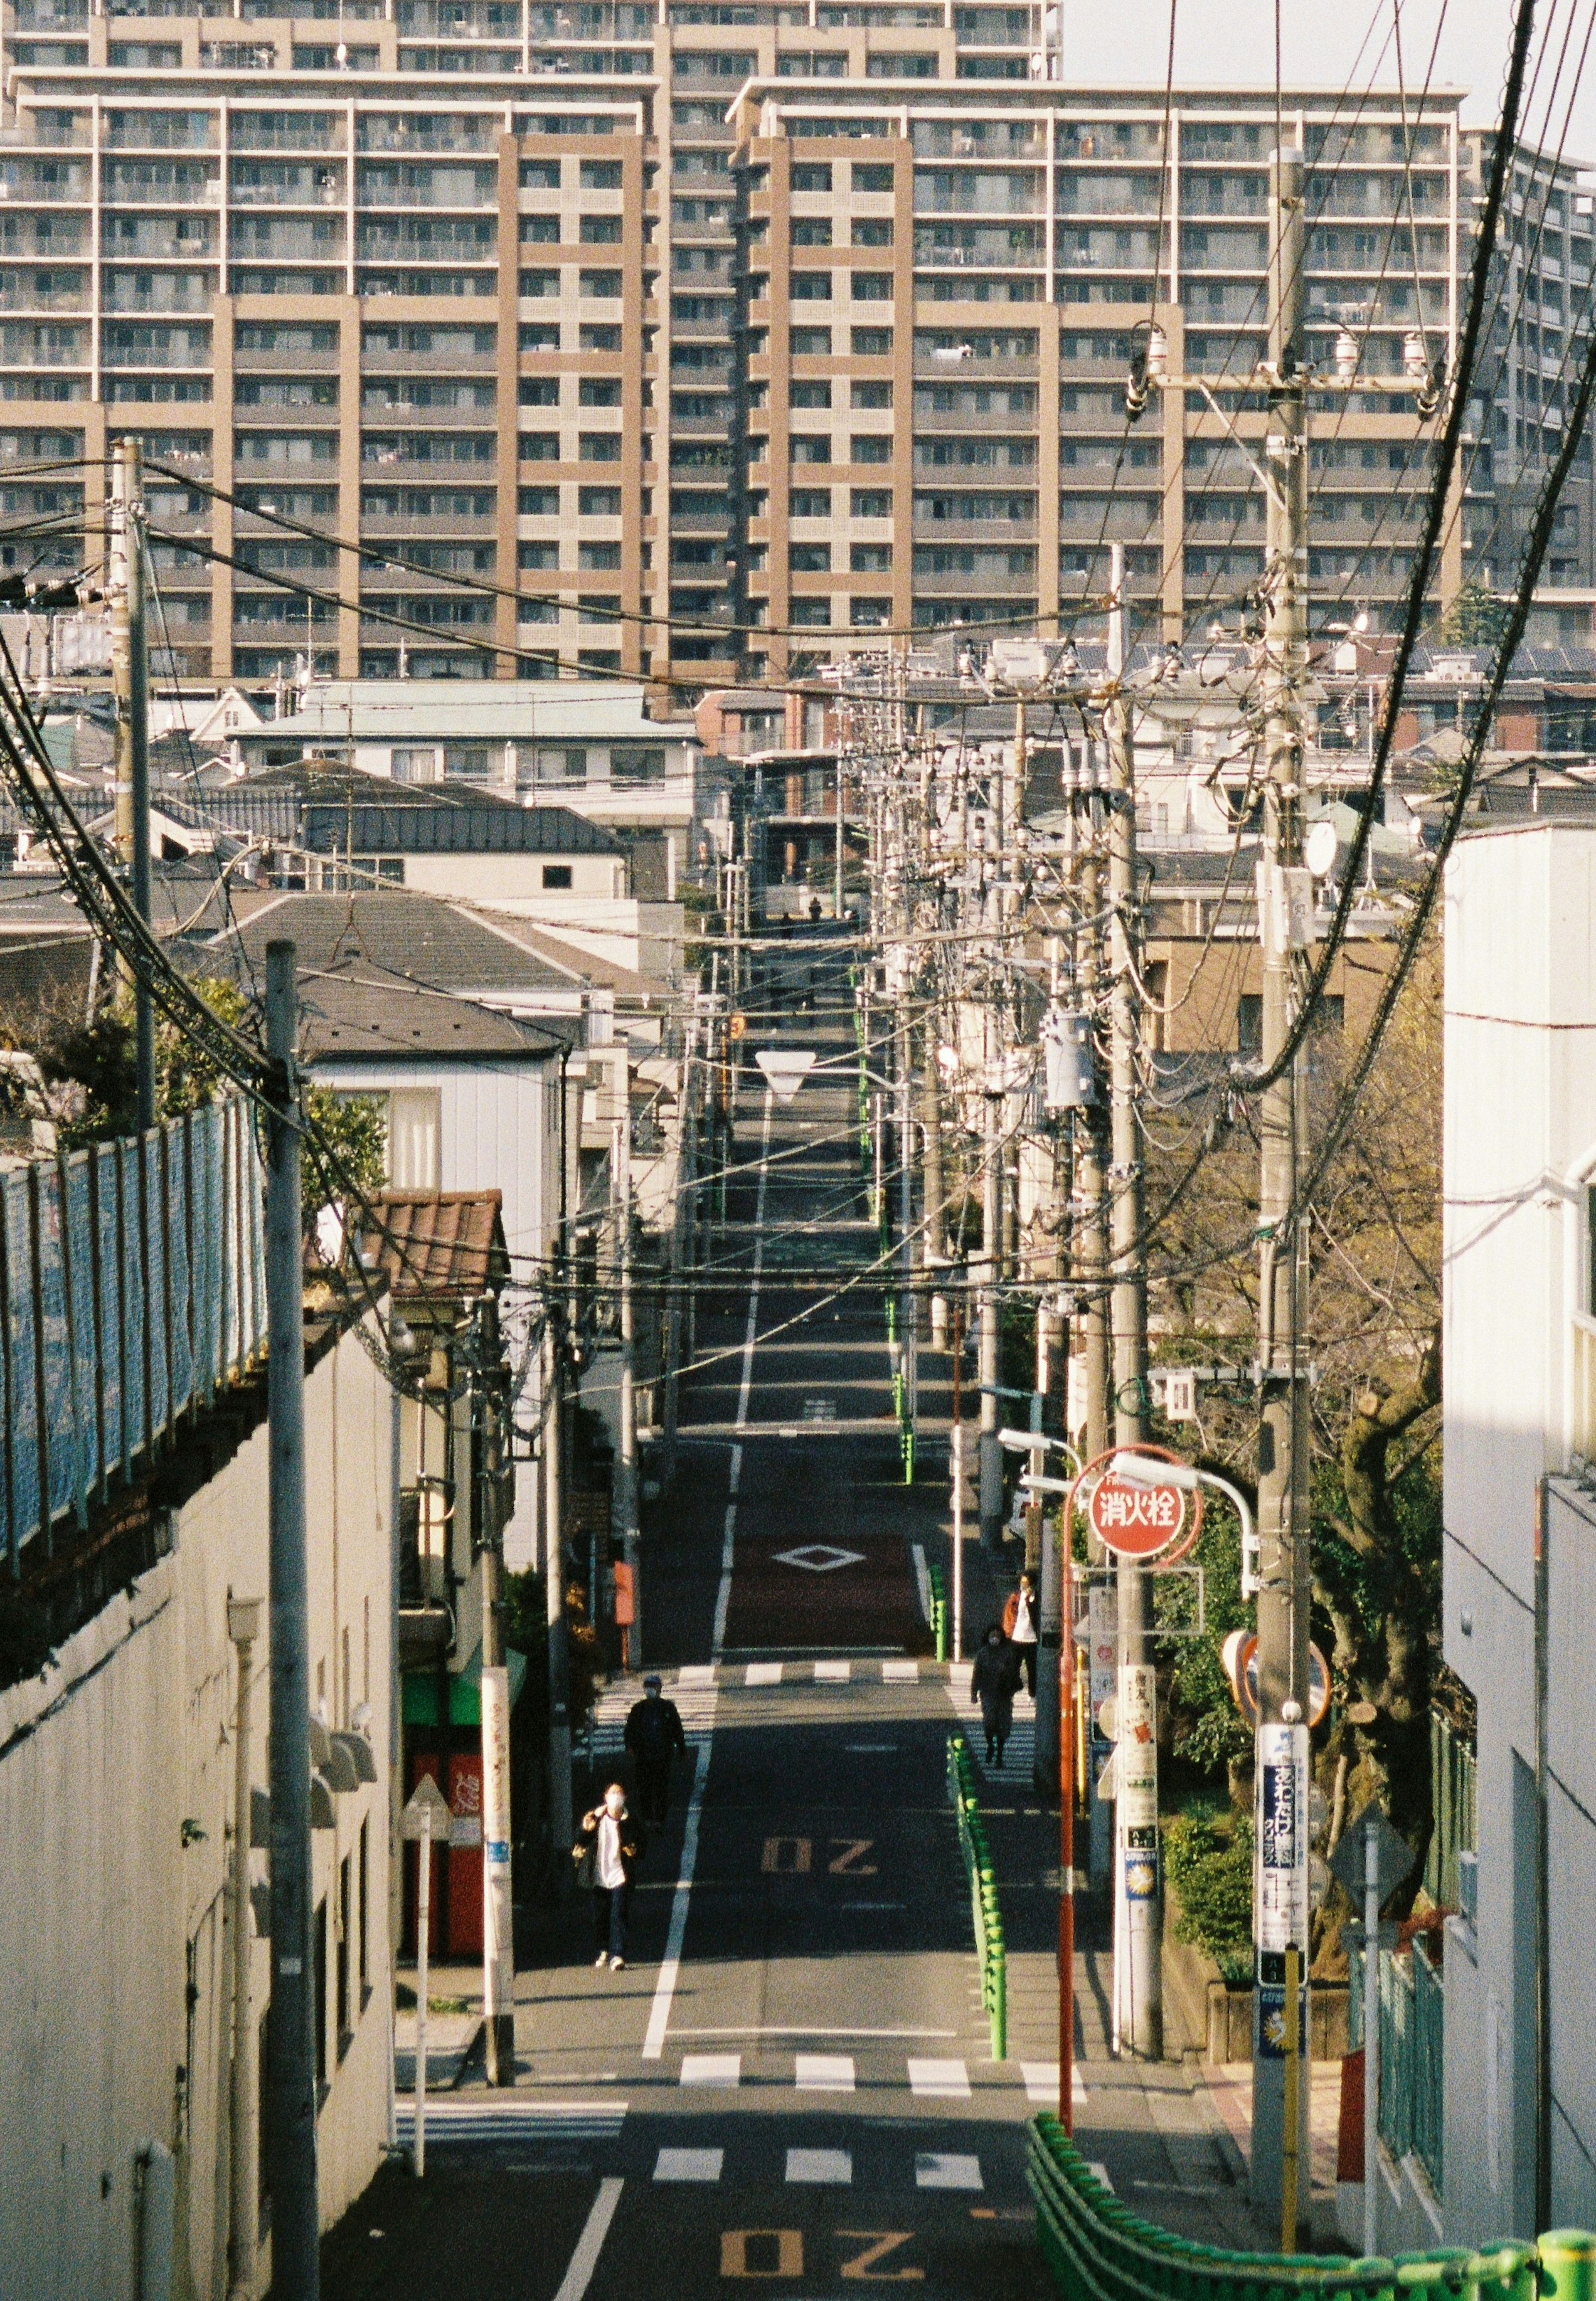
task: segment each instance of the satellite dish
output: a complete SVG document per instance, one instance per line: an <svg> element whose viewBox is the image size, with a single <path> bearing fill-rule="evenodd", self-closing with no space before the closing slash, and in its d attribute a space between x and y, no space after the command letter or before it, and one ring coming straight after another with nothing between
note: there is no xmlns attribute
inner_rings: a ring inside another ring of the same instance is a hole
<svg viewBox="0 0 1596 2301"><path fill-rule="evenodd" d="M1339 838L1333 820L1326 816L1319 818L1308 829L1304 842L1304 858L1313 877L1323 880L1334 866L1339 849Z"/></svg>

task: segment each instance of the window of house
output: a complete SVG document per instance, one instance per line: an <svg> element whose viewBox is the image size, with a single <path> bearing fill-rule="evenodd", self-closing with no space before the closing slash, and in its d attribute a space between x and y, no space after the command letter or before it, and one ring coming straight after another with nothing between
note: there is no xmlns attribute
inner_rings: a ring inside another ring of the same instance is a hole
<svg viewBox="0 0 1596 2301"><path fill-rule="evenodd" d="M541 883L545 891L571 891L573 885L573 866L568 864L561 865L545 864L542 867Z"/></svg>
<svg viewBox="0 0 1596 2301"><path fill-rule="evenodd" d="M440 1091L435 1088L394 1089L388 1097L388 1180L395 1189L425 1191L440 1189Z"/></svg>
<svg viewBox="0 0 1596 2301"><path fill-rule="evenodd" d="M582 782L586 780L588 766L588 756L585 748L566 748L559 755L563 780L569 782Z"/></svg>
<svg viewBox="0 0 1596 2301"><path fill-rule="evenodd" d="M338 1933L336 1945L337 2057L341 2063L352 2041L351 1970L353 1904L352 1859L347 1854L339 1863L338 1892Z"/></svg>
<svg viewBox="0 0 1596 2301"><path fill-rule="evenodd" d="M360 2005L363 2012L371 1994L370 1969L370 1899L369 1820L363 1820L358 1838L358 1866L357 1883L358 1903L358 1977L360 1987Z"/></svg>
<svg viewBox="0 0 1596 2301"><path fill-rule="evenodd" d="M437 780L439 772L438 751L436 746L402 746L394 748L391 756L391 771L395 782L412 783L429 782Z"/></svg>
<svg viewBox="0 0 1596 2301"><path fill-rule="evenodd" d="M1237 1052L1243 1057L1258 1058L1262 1052L1262 994L1244 992L1238 998L1237 1017Z"/></svg>
<svg viewBox="0 0 1596 2301"><path fill-rule="evenodd" d="M324 2097L328 2083L326 2032L327 2029L328 1955L329 1906L324 1896L317 1907L313 1929L314 2008L316 2071L319 2097Z"/></svg>

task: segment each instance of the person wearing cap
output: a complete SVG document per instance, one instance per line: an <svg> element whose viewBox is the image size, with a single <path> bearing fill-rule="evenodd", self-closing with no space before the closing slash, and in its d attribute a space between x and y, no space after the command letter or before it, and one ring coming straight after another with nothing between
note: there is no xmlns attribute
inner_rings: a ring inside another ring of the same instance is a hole
<svg viewBox="0 0 1596 2301"><path fill-rule="evenodd" d="M672 1761L679 1753L684 1760L688 1753L681 1719L676 1705L662 1697L662 1680L652 1672L644 1678L644 1697L631 1707L625 1728L625 1746L634 1764L640 1817L646 1827L661 1827L667 1813Z"/></svg>

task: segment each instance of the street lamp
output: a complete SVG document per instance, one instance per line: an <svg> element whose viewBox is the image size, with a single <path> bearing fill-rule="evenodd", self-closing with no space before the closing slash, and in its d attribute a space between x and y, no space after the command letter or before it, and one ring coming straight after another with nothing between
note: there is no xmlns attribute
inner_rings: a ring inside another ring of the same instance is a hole
<svg viewBox="0 0 1596 2301"><path fill-rule="evenodd" d="M1109 1466L1110 1473L1123 1483L1146 1487L1163 1485L1195 1494L1201 1485L1209 1485L1225 1495L1238 1512L1241 1527L1242 1596L1255 1595L1258 1586L1258 1541L1251 1509L1243 1493L1233 1483L1218 1474L1192 1464L1122 1451L1115 1455Z"/></svg>

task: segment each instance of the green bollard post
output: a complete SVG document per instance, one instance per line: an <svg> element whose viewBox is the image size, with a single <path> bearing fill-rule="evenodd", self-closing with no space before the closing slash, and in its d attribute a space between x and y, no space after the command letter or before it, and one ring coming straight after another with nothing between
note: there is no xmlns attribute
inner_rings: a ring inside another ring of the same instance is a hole
<svg viewBox="0 0 1596 2301"><path fill-rule="evenodd" d="M1596 2301L1596 2235L1580 2230L1564 2229L1547 2232L1539 2238L1538 2250L1540 2273L1539 2287L1542 2301Z"/></svg>

